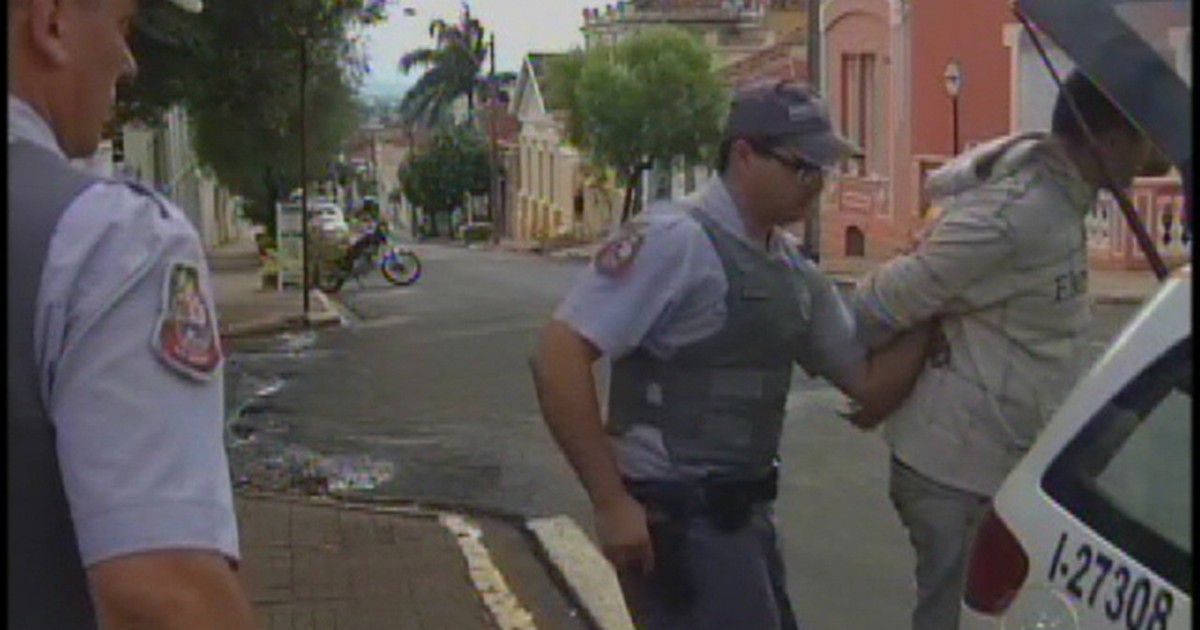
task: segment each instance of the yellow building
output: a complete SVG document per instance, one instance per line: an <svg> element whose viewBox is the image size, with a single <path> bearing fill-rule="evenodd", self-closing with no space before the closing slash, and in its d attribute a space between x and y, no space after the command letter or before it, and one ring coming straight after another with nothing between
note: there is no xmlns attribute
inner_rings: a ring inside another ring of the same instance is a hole
<svg viewBox="0 0 1200 630"><path fill-rule="evenodd" d="M547 63L562 54L530 54L524 59L511 105L512 112L520 122L520 131L516 146L511 148L508 187L510 191L510 216L506 226L507 237L520 241L582 242L604 235L612 227L614 210L611 191L595 190L595 178L585 177L582 154L565 142L565 114L549 110L545 97Z"/></svg>

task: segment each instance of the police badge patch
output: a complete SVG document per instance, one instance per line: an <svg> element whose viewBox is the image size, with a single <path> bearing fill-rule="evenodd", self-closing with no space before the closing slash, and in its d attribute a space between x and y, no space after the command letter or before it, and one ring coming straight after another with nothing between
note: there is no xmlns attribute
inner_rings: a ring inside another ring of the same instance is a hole
<svg viewBox="0 0 1200 630"><path fill-rule="evenodd" d="M645 223L638 219L632 219L620 228L618 232L602 245L593 259L593 265L597 272L608 277L616 277L620 275L631 266L644 241L644 235Z"/></svg>
<svg viewBox="0 0 1200 630"><path fill-rule="evenodd" d="M211 377L223 360L215 319L212 315L201 287L199 269L194 263L176 262L171 265L164 280L162 305L152 342L156 354L167 366L190 378L203 381Z"/></svg>

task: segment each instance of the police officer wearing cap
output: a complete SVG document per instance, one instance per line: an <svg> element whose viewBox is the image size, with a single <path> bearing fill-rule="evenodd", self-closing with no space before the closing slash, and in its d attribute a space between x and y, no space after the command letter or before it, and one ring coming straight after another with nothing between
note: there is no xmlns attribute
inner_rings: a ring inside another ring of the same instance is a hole
<svg viewBox="0 0 1200 630"><path fill-rule="evenodd" d="M68 161L93 155L113 108L116 82L133 77L137 67L126 42L137 8L137 0L8 0L9 97L8 102L8 627L23 630L110 628L251 628L251 607L237 580L238 540L223 434L222 357L206 265L197 233L177 206L138 184L107 179L75 169ZM180 6L197 10L199 3L179 1Z"/></svg>
<svg viewBox="0 0 1200 630"><path fill-rule="evenodd" d="M856 338L853 318L830 281L799 253L796 241L780 227L801 220L815 208L827 170L856 150L832 130L825 104L805 85L773 81L749 86L736 94L719 153L719 175L693 197L656 205L625 225L600 250L540 334L532 365L544 419L592 498L600 547L618 571L629 612L639 629L796 629L770 509L776 495L778 450L793 363L828 379L869 409L889 404L888 394L906 385L896 379L914 372L925 352L926 330L916 330L896 342L891 371L870 362ZM606 426L602 421L591 365L602 356L612 361Z"/></svg>

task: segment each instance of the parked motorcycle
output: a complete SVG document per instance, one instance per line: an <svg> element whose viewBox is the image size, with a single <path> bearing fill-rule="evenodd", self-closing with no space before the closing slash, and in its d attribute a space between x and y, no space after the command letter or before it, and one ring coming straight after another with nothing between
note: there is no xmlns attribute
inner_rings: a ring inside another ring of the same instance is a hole
<svg viewBox="0 0 1200 630"><path fill-rule="evenodd" d="M377 266L385 279L395 285L402 286L411 285L419 279L421 272L421 262L417 255L409 248L397 245L387 247L389 240L386 223L378 222L372 230L364 234L352 243L344 254L331 260L318 260L315 265L315 283L323 292L336 293L347 280L353 280L362 286L360 278Z"/></svg>

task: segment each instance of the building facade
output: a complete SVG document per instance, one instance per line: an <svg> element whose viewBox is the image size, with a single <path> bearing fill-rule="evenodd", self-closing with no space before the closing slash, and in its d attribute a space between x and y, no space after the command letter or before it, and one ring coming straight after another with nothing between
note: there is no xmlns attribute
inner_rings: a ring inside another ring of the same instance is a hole
<svg viewBox="0 0 1200 630"><path fill-rule="evenodd" d="M604 202L607 196L590 189L597 183L585 176L583 155L565 141L566 135L564 113L550 110L545 97L548 64L562 55L530 53L523 62L512 101L512 111L521 125L515 143L509 143L510 166L506 186L511 187L508 228L508 237L522 241L582 242L603 236L610 229L613 208Z"/></svg>
<svg viewBox="0 0 1200 630"><path fill-rule="evenodd" d="M137 123L127 124L102 142L96 154L90 158L78 161L80 165L104 175L130 178L150 186L169 198L184 211L197 230L205 249L209 250L239 238L248 232L249 225L240 218L240 203L205 169L200 165L192 144L192 126L184 108L176 105L166 112L162 124L154 126Z"/></svg>
<svg viewBox="0 0 1200 630"><path fill-rule="evenodd" d="M885 260L902 248L925 219L930 204L922 189L928 173L957 153L985 140L1013 132L1048 129L1057 89L1038 54L1004 0L978 0L965 4L951 0L828 0L819 15L822 37L822 87L841 132L862 147L866 156L847 165L831 182L823 201L821 247L823 257ZM1182 260L1190 238L1179 216L1181 201L1178 179L1167 176L1138 179L1131 197L1165 257L1174 264ZM1092 263L1100 267L1138 268L1145 264L1112 200L1102 198L1088 223ZM1172 14L1171 2L1147 2L1142 10L1153 14L1164 55L1190 76L1190 27ZM1072 66L1065 56L1042 36L1054 67L1064 75ZM957 92L953 95L946 78L952 65L957 68Z"/></svg>
<svg viewBox="0 0 1200 630"><path fill-rule="evenodd" d="M819 18L822 37L822 88L840 132L861 147L865 156L848 163L829 186L822 214L821 255L885 258L907 243L910 234L923 220L929 204L920 192L925 175L956 152L1008 131L1010 120L1010 85L1007 78L1008 54L1001 43L1001 27L1011 18L1006 0L980 0L965 4L948 0L833 0L824 4ZM946 73L956 63L961 79L956 97L947 92Z"/></svg>

